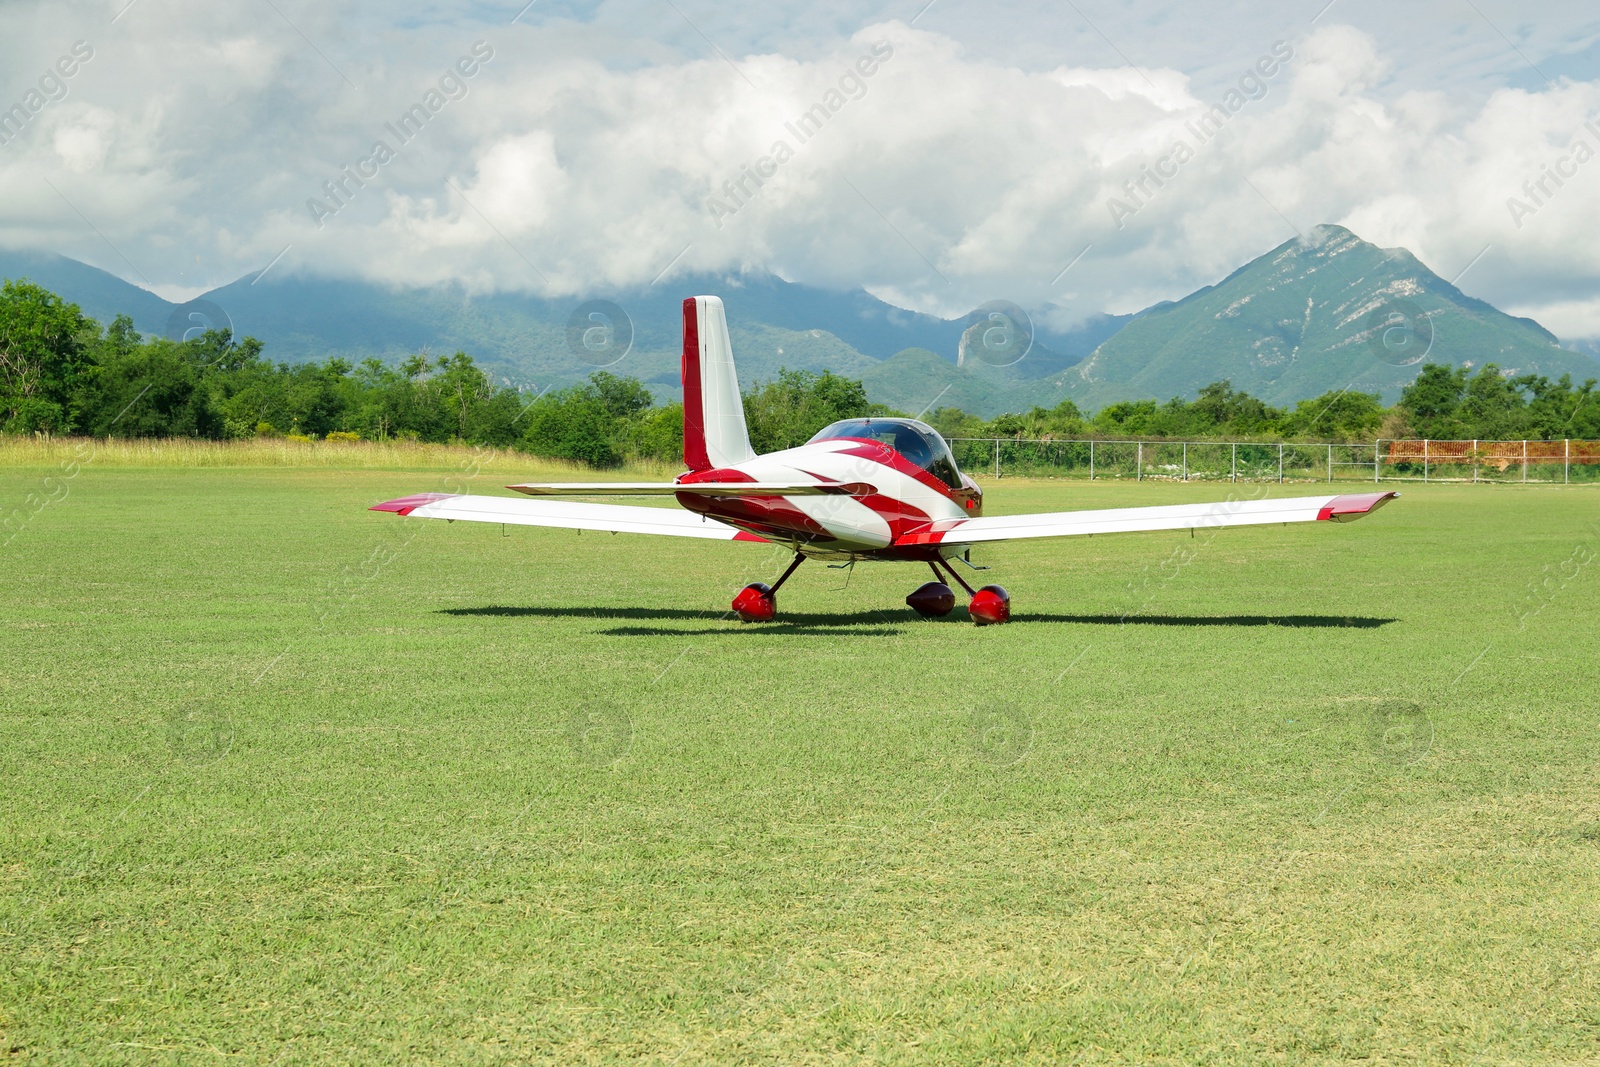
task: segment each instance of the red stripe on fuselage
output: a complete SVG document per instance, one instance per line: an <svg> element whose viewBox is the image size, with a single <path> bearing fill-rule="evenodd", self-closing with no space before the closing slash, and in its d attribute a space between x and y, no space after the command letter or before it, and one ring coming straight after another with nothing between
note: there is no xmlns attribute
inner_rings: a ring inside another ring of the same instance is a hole
<svg viewBox="0 0 1600 1067"><path fill-rule="evenodd" d="M698 308L696 298L690 297L683 300L683 342L681 376L684 394L684 463L691 471L703 471L711 466L705 440L700 343L698 332Z"/></svg>
<svg viewBox="0 0 1600 1067"><path fill-rule="evenodd" d="M891 541L897 540L908 531L927 526L931 517L920 509L900 500L879 494L865 497L856 497L857 502L865 505L881 517L889 525Z"/></svg>
<svg viewBox="0 0 1600 1067"><path fill-rule="evenodd" d="M733 526L783 538L808 541L833 540L834 535L782 496L744 497L709 497L697 494L679 493L674 495L681 506L688 510L715 518Z"/></svg>
<svg viewBox="0 0 1600 1067"><path fill-rule="evenodd" d="M923 468L911 462L894 449L875 440L859 438L838 438L833 440L854 442L855 447L839 450L839 454L853 456L879 463L907 476L955 501L953 488Z"/></svg>
<svg viewBox="0 0 1600 1067"><path fill-rule="evenodd" d="M676 500L688 510L712 517L741 529L754 531L766 537L808 543L838 543L839 537L782 496L740 497L710 497L677 493ZM952 488L890 447L869 438L839 438L851 447L836 450L838 454L860 458L886 467L940 493L959 507ZM894 543L914 531L928 529L933 516L905 501L880 493L853 498L883 520ZM753 476L736 468L713 468L705 467L679 477L679 483L759 481ZM934 554L923 548L903 546L892 554L893 558L919 559ZM862 549L862 555L890 552L886 549ZM834 480L812 472L805 471L822 482ZM686 405L686 442L689 411Z"/></svg>

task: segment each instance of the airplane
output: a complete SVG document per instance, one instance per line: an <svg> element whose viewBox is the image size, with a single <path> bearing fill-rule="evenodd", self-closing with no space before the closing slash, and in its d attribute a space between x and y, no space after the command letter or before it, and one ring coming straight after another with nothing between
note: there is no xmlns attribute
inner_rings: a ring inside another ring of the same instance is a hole
<svg viewBox="0 0 1600 1067"><path fill-rule="evenodd" d="M378 504L370 509L402 516L766 543L792 550L795 558L774 584L748 583L733 600L731 609L743 622L766 622L776 617L776 593L805 560L922 562L934 576L907 596L906 604L925 619L950 615L957 601L946 576L968 593L968 618L981 626L1010 620L1010 593L997 583L975 589L955 570L955 561L979 571L969 556L973 546L1020 539L1317 521L1349 522L1371 513L1400 494L1384 492L998 516L983 515L983 490L957 466L944 438L916 418L860 417L832 423L800 446L758 456L751 447L722 300L715 296L694 296L683 301L684 473L668 483L627 482L520 484L506 487L536 499L424 492ZM551 496L673 496L683 510L555 499Z"/></svg>

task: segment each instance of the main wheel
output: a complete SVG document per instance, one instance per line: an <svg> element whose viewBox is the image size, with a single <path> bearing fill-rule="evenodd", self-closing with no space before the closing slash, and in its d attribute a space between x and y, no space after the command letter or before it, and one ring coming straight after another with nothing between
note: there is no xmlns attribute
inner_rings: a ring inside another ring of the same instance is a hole
<svg viewBox="0 0 1600 1067"><path fill-rule="evenodd" d="M942 617L951 613L955 605L955 596L953 590L947 585L941 582L928 582L919 587L906 597L906 604L924 618Z"/></svg>
<svg viewBox="0 0 1600 1067"><path fill-rule="evenodd" d="M776 608L775 595L771 587L764 583L757 582L746 585L732 602L731 609L745 622L761 622L770 621L774 618Z"/></svg>
<svg viewBox="0 0 1600 1067"><path fill-rule="evenodd" d="M973 596L969 604L969 616L975 624L980 626L1006 623L1010 618L1009 594L1003 587L996 585L986 585L978 590Z"/></svg>

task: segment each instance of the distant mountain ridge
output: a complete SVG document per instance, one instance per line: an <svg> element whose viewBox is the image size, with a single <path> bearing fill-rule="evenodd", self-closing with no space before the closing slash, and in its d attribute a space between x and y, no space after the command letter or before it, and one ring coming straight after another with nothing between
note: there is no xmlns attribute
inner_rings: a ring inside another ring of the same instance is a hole
<svg viewBox="0 0 1600 1067"><path fill-rule="evenodd" d="M1339 225L1315 227L1307 241L1292 239L1188 297L1145 310L1073 368L1050 379L1081 404L1096 407L1115 400L1194 395L1204 384L1223 379L1277 406L1338 389L1379 393L1391 403L1425 361L1475 367L1494 362L1507 373L1573 374L1577 380L1600 375L1600 362L1562 347L1556 337L1531 319L1514 317L1464 293L1426 267L1406 249L1379 249Z"/></svg>
<svg viewBox="0 0 1600 1067"><path fill-rule="evenodd" d="M679 397L680 298L689 293L717 293L725 299L742 381L770 380L783 368L838 373L863 380L872 399L911 413L955 406L984 417L1072 400L1091 410L1117 400L1193 396L1202 385L1227 377L1238 388L1278 405L1341 388L1380 393L1391 403L1424 360L1587 378L1600 376L1600 361L1567 349L1533 320L1515 318L1460 292L1402 249L1380 250L1339 226L1321 226L1306 241L1291 240L1179 301L1161 303L1135 315L1098 316L1069 334L1037 329L1022 358L984 360L972 317L948 320L895 307L860 289L836 293L760 273L679 276L652 287L559 300L516 294L472 295L457 287L397 290L363 282L279 273L247 276L181 306L77 260L48 254L0 250L0 278L27 277L75 302L103 324L126 312L143 334L172 334L226 323L237 336L257 336L276 361L377 358L390 363L422 351L438 355L464 349L501 382L539 389L577 382L599 368L640 378L660 401Z"/></svg>
<svg viewBox="0 0 1600 1067"><path fill-rule="evenodd" d="M768 274L689 275L643 289L556 300L518 294L471 295L453 287L395 290L363 282L292 275L247 276L179 306L96 268L56 255L0 251L0 278L27 277L75 302L103 324L126 312L143 334L179 336L186 329L226 324L238 335L262 339L270 358L292 362L340 357L355 363L368 357L393 362L421 351L440 355L464 349L503 382L540 388L576 382L601 368L643 379L660 401L679 397L681 300L684 294L709 292L724 296L743 383L772 379L783 368L834 372L870 381L874 398L901 407L942 395L941 404L981 410L1078 361L1124 324L1130 316L1100 316L1071 333L1036 332L1026 357L1011 367L954 367L967 323L900 309L859 289L840 293L792 283ZM881 370L897 352L936 351L952 377L921 399L921 376L903 384ZM581 316L577 330L568 327L574 313L599 302L610 303L596 324ZM595 324L611 343L592 351L582 347L583 328ZM998 394L991 378L1005 383Z"/></svg>

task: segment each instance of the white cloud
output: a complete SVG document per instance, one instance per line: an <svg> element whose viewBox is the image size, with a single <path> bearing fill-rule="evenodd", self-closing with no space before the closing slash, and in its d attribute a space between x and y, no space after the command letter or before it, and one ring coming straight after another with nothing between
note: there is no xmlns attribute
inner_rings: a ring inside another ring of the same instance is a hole
<svg viewBox="0 0 1600 1067"><path fill-rule="evenodd" d="M426 26L376 25L350 7L284 5L285 21L197 3L137 6L111 27L97 5L65 6L33 20L0 13L5 70L34 71L93 28L95 57L72 82L68 100L45 107L0 154L0 241L62 251L131 275L79 218L80 211L153 283L179 290L229 281L294 246L277 269L327 272L404 284L461 280L474 287L563 292L647 284L672 262L694 272L760 265L817 285L862 285L920 308L954 315L996 296L1051 312L1059 326L1100 310L1129 311L1208 283L1299 230L1335 221L1380 244L1406 246L1448 278L1489 249L1460 283L1470 293L1594 333L1600 254L1588 227L1600 211L1600 158L1581 166L1517 224L1506 205L1586 137L1600 152L1600 80L1524 88L1482 83L1476 95L1416 83L1427 64L1382 33L1335 23L1279 30L1253 6L1221 18L1239 45L1200 77L1147 56L1188 57L1181 27L1150 18L1151 38L1103 24L1142 64L1136 69L1083 29L1065 56L1034 40L1009 52L928 15L914 28L895 20L781 46L749 16L729 25L700 22L735 60L725 62L679 21L653 22L653 9L604 5L590 26L559 17L491 27L444 7ZM494 56L404 145L387 129L479 40ZM379 139L396 153L319 228L306 203L369 153ZM1247 88L1215 137L1196 136L1196 124L1243 83ZM1182 140L1193 153L1159 188L1143 176ZM803 141L790 126L833 91L839 106ZM758 189L744 175L781 140L792 153ZM743 179L746 203L719 219L707 202ZM1267 78L1249 72L1282 38L1294 56ZM1110 202L1144 179L1135 212L1117 222ZM868 78L852 72L878 41L893 47ZM1022 26L1019 8L995 16Z"/></svg>
<svg viewBox="0 0 1600 1067"><path fill-rule="evenodd" d="M53 146L64 167L74 173L84 173L101 167L110 148L115 119L112 114L101 108L88 108L74 121L60 125L54 131Z"/></svg>

